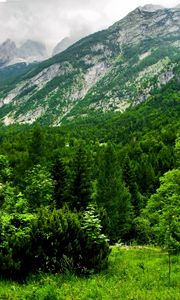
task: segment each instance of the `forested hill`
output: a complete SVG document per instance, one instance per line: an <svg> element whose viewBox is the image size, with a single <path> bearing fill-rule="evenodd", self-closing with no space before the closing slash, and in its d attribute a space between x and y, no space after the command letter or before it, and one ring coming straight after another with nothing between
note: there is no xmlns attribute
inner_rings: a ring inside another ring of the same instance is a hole
<svg viewBox="0 0 180 300"><path fill-rule="evenodd" d="M69 122L80 116L86 118L94 112L100 114L104 112L124 112L126 109L143 102L157 89L166 84L176 76L176 72L180 57L179 43L180 37L180 12L179 8L168 9L160 8L151 10L146 7L139 7L130 13L124 18L106 30L91 35L81 40L73 45L63 52L39 64L25 74L16 79L16 81L0 87L0 119L2 123L7 125L16 123L25 124L31 124L36 121L41 122L40 124L58 126L69 120Z"/></svg>
<svg viewBox="0 0 180 300"><path fill-rule="evenodd" d="M173 79L161 89L156 91L146 102L124 113L107 113L99 115L95 114L86 119L81 119L71 122L59 127L46 127L39 125L14 125L0 127L0 275L10 277L23 278L30 272L42 271L63 272L69 270L82 274L98 271L106 267L109 253L109 242L114 243L118 241L143 244L154 243L177 252L180 250L179 235L179 223L180 207L179 198L180 174L179 167L180 141L179 137L180 129L179 117L180 113L180 100L179 81L178 77Z"/></svg>
<svg viewBox="0 0 180 300"><path fill-rule="evenodd" d="M138 8L122 20L108 29L85 38L53 58L33 67L27 73L17 77L15 82L2 85L0 91L0 117L1 121L0 132L0 276L22 279L34 272L52 272L57 273L70 271L79 274L91 274L107 267L110 245L116 242L159 245L168 251L169 255L180 252L180 242L179 237L180 225L180 96L179 45L179 9L156 9ZM141 268L144 274L144 264Z"/></svg>
<svg viewBox="0 0 180 300"><path fill-rule="evenodd" d="M55 156L60 156L62 160L68 164L71 163L79 144L83 143L85 149L88 150L92 160L92 169L97 158L96 155L103 155L104 150L109 143L113 145L119 167L115 164L115 168L122 168L123 166L125 157L127 156L133 172L134 179L141 194L145 197L149 197L156 189L159 185L159 177L169 170L173 169L175 165L174 149L176 140L180 131L180 98L179 81L173 78L166 86L159 90L144 103L137 106L124 113L106 113L99 115L95 113L90 116L86 119L82 118L59 127L46 127L23 125L24 126L14 125L7 127L1 127L0 132L0 153L8 157L10 164L14 169L15 181L20 185L24 180L24 175L28 169L39 163L49 168ZM93 176L97 176L97 170L93 170Z"/></svg>

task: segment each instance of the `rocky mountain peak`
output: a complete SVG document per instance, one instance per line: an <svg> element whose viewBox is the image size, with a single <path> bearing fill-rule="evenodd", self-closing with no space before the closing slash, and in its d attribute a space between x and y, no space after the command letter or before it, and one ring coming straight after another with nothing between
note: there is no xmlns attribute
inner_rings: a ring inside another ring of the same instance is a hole
<svg viewBox="0 0 180 300"><path fill-rule="evenodd" d="M17 48L15 42L10 39L5 40L0 46L0 67L3 67L9 65L15 64L21 62L25 62L29 63L35 61L41 61L47 58L47 52L46 48L44 44L36 41L30 40L25 41L23 45L21 47Z"/></svg>
<svg viewBox="0 0 180 300"><path fill-rule="evenodd" d="M15 42L10 39L5 40L2 44L1 46L0 44L0 49L8 49L6 50L11 49L15 49L16 47L16 46Z"/></svg>
<svg viewBox="0 0 180 300"><path fill-rule="evenodd" d="M166 8L160 5L146 4L148 5L141 6L138 8L142 11L149 12L154 12L158 10L160 10Z"/></svg>
<svg viewBox="0 0 180 300"><path fill-rule="evenodd" d="M55 55L64 51L65 50L74 43L74 39L70 37L66 37L62 39L55 47L53 51L52 55Z"/></svg>
<svg viewBox="0 0 180 300"><path fill-rule="evenodd" d="M114 24L111 28L112 32L118 36L118 41L121 46L124 44L129 45L136 44L144 40L157 38L159 36L164 37L168 35L174 36L178 36L180 31L180 19L179 10L174 8L166 9L161 6L148 4L147 6L137 8L133 11L129 13L126 17Z"/></svg>
<svg viewBox="0 0 180 300"><path fill-rule="evenodd" d="M47 50L44 44L40 42L31 40L27 40L18 50L19 54L20 57L29 60L42 60L46 58L47 56Z"/></svg>
<svg viewBox="0 0 180 300"><path fill-rule="evenodd" d="M6 41L1 44L3 45L0 45L0 66L5 64L14 59L14 58L16 54L16 50L17 50L15 42L9 39L6 40Z"/></svg>

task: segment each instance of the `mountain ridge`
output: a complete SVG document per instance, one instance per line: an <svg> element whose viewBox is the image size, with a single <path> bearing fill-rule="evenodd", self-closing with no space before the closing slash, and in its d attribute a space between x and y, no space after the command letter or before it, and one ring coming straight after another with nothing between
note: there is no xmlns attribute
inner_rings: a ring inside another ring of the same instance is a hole
<svg viewBox="0 0 180 300"><path fill-rule="evenodd" d="M15 122L22 123L32 123L38 120L44 124L56 126L67 120L71 120L79 115L85 117L95 111L103 112L110 111L124 111L129 107L145 101L151 94L153 90L170 81L176 74L176 67L179 61L180 20L179 9L160 9L151 11L147 11L137 8L121 20L117 22L106 30L98 32L80 40L61 53L41 63L26 75L22 77L20 81L13 86L1 90L0 95L0 118L3 123L7 125Z"/></svg>
<svg viewBox="0 0 180 300"><path fill-rule="evenodd" d="M0 46L0 68L2 68L19 63L32 63L32 62L44 60L47 56L47 51L45 46L43 43L31 40L27 40L19 47L17 47L15 42L10 39L5 40Z"/></svg>

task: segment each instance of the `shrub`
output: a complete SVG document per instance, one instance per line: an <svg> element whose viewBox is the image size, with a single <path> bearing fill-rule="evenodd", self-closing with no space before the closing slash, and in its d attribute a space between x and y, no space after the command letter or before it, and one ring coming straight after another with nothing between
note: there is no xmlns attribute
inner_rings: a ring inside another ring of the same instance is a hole
<svg viewBox="0 0 180 300"><path fill-rule="evenodd" d="M91 206L82 214L78 214L65 209L57 210L55 209L50 213L48 208L42 208L39 212L38 216L33 225L32 242L32 246L34 253L34 267L39 270L46 271L62 272L68 269L68 270L80 273L87 273L90 271L97 271L107 266L107 261L109 253L110 254L108 241L105 235L101 233L101 227L100 222L94 208Z"/></svg>
<svg viewBox="0 0 180 300"><path fill-rule="evenodd" d="M30 255L31 257L31 226L32 220L34 216L30 214L18 214L18 213L10 215L6 213L3 213L0 218L0 274L7 277L11 277L22 278L27 275L31 268Z"/></svg>
<svg viewBox="0 0 180 300"><path fill-rule="evenodd" d="M68 270L81 274L86 274L90 272L98 271L107 266L108 256L110 252L108 241L105 235L101 233L101 225L98 216L95 212L95 209L91 206L83 213L71 212L65 208L58 210L51 210L47 207L41 207L36 214L25 213L23 214L17 213L10 214L4 212L0 219L0 275L8 277L23 278L30 272L35 272L39 271L48 272L64 272Z"/></svg>

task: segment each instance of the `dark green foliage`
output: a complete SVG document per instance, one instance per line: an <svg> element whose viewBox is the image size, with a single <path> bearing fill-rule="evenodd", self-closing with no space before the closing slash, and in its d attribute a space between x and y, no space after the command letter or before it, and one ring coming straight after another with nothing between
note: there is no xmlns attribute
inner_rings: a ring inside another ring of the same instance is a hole
<svg viewBox="0 0 180 300"><path fill-rule="evenodd" d="M66 201L65 196L67 185L67 171L64 163L61 158L57 157L56 157L53 162L51 170L52 177L54 184L54 198L56 205L57 208L62 208Z"/></svg>
<svg viewBox="0 0 180 300"><path fill-rule="evenodd" d="M91 179L91 172L90 157L88 152L83 144L81 144L77 146L76 151L74 158L72 162L72 167L70 167L71 174L70 175L68 191L68 195L70 203L69 204L72 209L75 208L78 210L85 209L89 203L91 199L92 188Z"/></svg>
<svg viewBox="0 0 180 300"><path fill-rule="evenodd" d="M131 195L131 203L132 203L135 215L137 216L139 215L141 210L145 205L143 202L143 198L139 191L138 190L138 186L135 180L135 174L128 155L126 155L123 162L122 168L122 172L123 178L125 183L128 188Z"/></svg>
<svg viewBox="0 0 180 300"><path fill-rule="evenodd" d="M175 167L180 168L180 137L178 137L176 141L175 148Z"/></svg>
<svg viewBox="0 0 180 300"><path fill-rule="evenodd" d="M36 64L17 63L19 64L16 64L2 68L0 70L0 79L1 77L0 86L0 90L1 88L1 87L8 86L8 85L13 83L13 85L15 81L19 80L19 78L25 74L26 74L31 70L32 70L35 65Z"/></svg>
<svg viewBox="0 0 180 300"><path fill-rule="evenodd" d="M32 170L29 170L26 175L25 182L25 188L24 193L32 210L36 210L38 208L43 205L44 206L52 205L53 201L53 181L50 176L50 174L46 168L45 167L41 167L41 165L35 165Z"/></svg>
<svg viewBox="0 0 180 300"><path fill-rule="evenodd" d="M60 210L54 210L51 212L47 209L41 209L38 215L37 220L33 226L33 250L36 257L34 263L36 269L40 269L44 271L51 271L62 272L67 270L74 271L81 274L85 274L92 270L96 271L100 270L106 266L109 253L109 248L107 238L101 232L101 227L100 222L95 214L94 210L89 208L82 216L64 209Z"/></svg>
<svg viewBox="0 0 180 300"><path fill-rule="evenodd" d="M177 81L173 80L166 88L161 89L145 103L123 114L106 114L102 115L94 114L89 119L75 121L57 128L37 126L18 126L0 127L0 274L8 276L23 276L29 272L42 270L47 271L61 272L67 269L79 273L86 273L100 270L106 266L109 250L107 239L103 234L107 235L110 241L114 243L120 239L127 243L134 240L142 244L153 242L162 245L179 249L178 204L179 191L177 190L179 159L179 139L177 138L179 130L179 89ZM159 190L159 179L164 172L168 172L161 181L161 185ZM97 206L88 205L95 202Z"/></svg>
<svg viewBox="0 0 180 300"><path fill-rule="evenodd" d="M23 278L31 271L32 267L30 259L31 255L31 226L32 220L34 216L30 214L20 214L15 212L10 214L6 213L3 213L0 218L0 275L3 276L17 278Z"/></svg>
<svg viewBox="0 0 180 300"><path fill-rule="evenodd" d="M108 256L110 252L107 238L101 232L101 227L97 215L93 215L94 211L92 209L82 216L64 209L51 211L47 208L42 207L37 214L20 214L14 213L10 215L4 213L0 219L0 224L1 228L0 235L0 275L17 278L23 278L30 272L44 271L45 272L64 272L68 270L81 274L86 274L90 272L98 271L107 266Z"/></svg>
<svg viewBox="0 0 180 300"><path fill-rule="evenodd" d="M128 234L131 228L132 208L130 200L130 195L128 191L124 185L122 178L121 170L118 165L115 150L113 146L109 143L104 147L102 155L99 168L100 170L97 182L97 193L96 200L99 205L104 207L108 215L110 221L109 228L109 236L111 237L111 241L114 241L118 239L123 238Z"/></svg>
<svg viewBox="0 0 180 300"><path fill-rule="evenodd" d="M44 150L45 152L44 146L45 148L45 143L44 134L42 128L38 125L37 125L33 128L32 133L31 142L30 142L28 151L29 153L29 162L30 166L37 164L41 162L44 155Z"/></svg>
<svg viewBox="0 0 180 300"><path fill-rule="evenodd" d="M6 156L2 155L0 155L0 181L1 183L5 183L8 179L9 181L12 171L9 165L9 162Z"/></svg>

